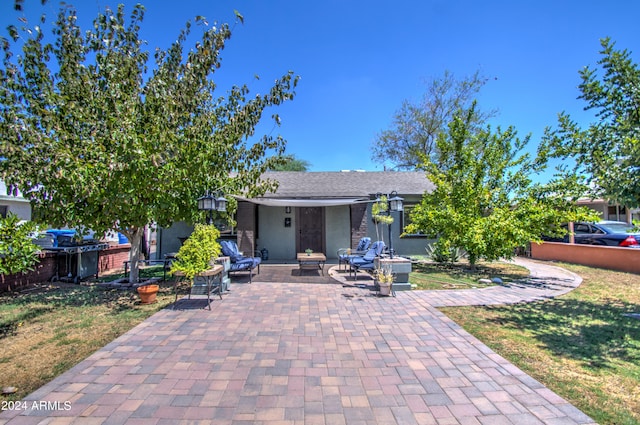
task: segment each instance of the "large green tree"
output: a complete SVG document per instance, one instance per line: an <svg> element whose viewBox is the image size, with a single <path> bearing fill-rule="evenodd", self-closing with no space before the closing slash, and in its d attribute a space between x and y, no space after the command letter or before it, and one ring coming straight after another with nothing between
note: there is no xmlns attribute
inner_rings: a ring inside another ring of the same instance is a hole
<svg viewBox="0 0 640 425"><path fill-rule="evenodd" d="M512 127L502 130L498 128L494 131L489 127L479 130L475 129L474 105L469 109L455 116L446 133L441 133L436 140L436 154L431 156L423 156L426 175L435 185L434 191L424 194L422 201L412 212L411 223L405 230L408 234L421 232L431 237L438 238L437 245L439 253L454 248L465 249L472 269L478 260L482 259L490 261L513 256L516 248L523 246L532 241L540 241L541 236L548 233L553 226L568 221L589 217L589 213L575 205L574 201L583 189L570 181L555 182L545 185L534 183L532 177L543 170L545 165L532 160L524 150L529 138L519 139Z"/></svg>
<svg viewBox="0 0 640 425"><path fill-rule="evenodd" d="M612 201L632 207L640 206L640 70L637 64L633 62L629 51L616 49L614 42L607 38L601 41L601 57L596 68L586 67L580 71L581 82L579 88L582 94L578 97L586 102L585 109L595 112L595 121L584 129L566 113L560 113L557 128L546 130L544 140L540 150L542 156L549 156L575 160L575 167L563 167L561 171L587 178L594 196L602 196Z"/></svg>
<svg viewBox="0 0 640 425"><path fill-rule="evenodd" d="M63 6L54 24L52 41L48 42L44 32L45 20L33 27L9 28L10 38L0 39L4 53L0 75L0 172L10 191L20 190L33 204L36 219L52 225L94 230L99 233L114 230L124 233L132 243L131 260L136 265L144 227L153 222L165 227L178 220L197 221L196 199L208 190L221 188L226 195L241 194L254 197L276 187L274 182L259 180L261 176L284 151L285 141L280 137L252 137L265 109L292 99L298 78L289 71L263 94L250 96L248 86L235 86L222 96L216 95L213 74L220 66L220 53L232 33L228 24L209 26L201 16L187 23L169 49L155 49L152 62L139 33L145 10L139 4L128 15L121 4L116 10L107 9L98 15L90 29L80 29L74 7ZM187 51L187 39L199 40ZM137 268L132 268L131 281L137 281ZM276 125L280 121L278 115L272 115Z"/></svg>
<svg viewBox="0 0 640 425"><path fill-rule="evenodd" d="M446 132L449 125L458 111L468 111L480 90L487 83L487 78L481 75L479 71L469 76L459 79L447 70L442 76L426 82L426 90L419 102L404 101L394 116L391 128L380 132L376 137L372 145L372 159L377 162L393 164L391 168L409 170L418 168L424 155L429 156L436 153L436 141L440 133ZM488 119L496 115L496 110L480 111L478 107L474 105L475 110L472 126L474 130L480 129Z"/></svg>

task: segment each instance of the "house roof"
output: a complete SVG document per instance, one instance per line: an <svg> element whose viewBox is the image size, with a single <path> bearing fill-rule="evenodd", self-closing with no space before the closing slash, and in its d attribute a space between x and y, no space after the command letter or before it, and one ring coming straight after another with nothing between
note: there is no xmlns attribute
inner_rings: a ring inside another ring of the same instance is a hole
<svg viewBox="0 0 640 425"><path fill-rule="evenodd" d="M388 171L376 172L345 171L341 172L268 172L264 174L263 178L275 180L279 183L276 193L266 193L263 198L278 199L282 198L297 199L325 199L348 198L366 198L377 193L387 194L395 190L400 195L421 195L426 191L432 191L434 186L426 177L423 172L408 172Z"/></svg>

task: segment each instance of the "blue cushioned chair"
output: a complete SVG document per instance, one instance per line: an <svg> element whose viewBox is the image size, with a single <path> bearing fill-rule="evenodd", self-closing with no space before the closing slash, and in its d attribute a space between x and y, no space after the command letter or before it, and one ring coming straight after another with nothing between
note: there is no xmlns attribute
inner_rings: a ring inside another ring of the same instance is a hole
<svg viewBox="0 0 640 425"><path fill-rule="evenodd" d="M385 243L382 241L376 241L366 253L366 254L362 256L358 256L349 260L350 268L350 274L353 270L355 280L357 280L357 273L360 269L365 270L374 270L374 262L375 258L380 256L386 247Z"/></svg>
<svg viewBox="0 0 640 425"><path fill-rule="evenodd" d="M338 250L337 254L339 262L339 268L343 264L347 265L351 259L365 254L369 248L371 244L371 237L364 237L360 239L360 240L355 250L351 250L348 248L342 248Z"/></svg>
<svg viewBox="0 0 640 425"><path fill-rule="evenodd" d="M259 272L259 266L261 262L261 257L246 257L241 254L235 241L221 241L220 244L223 255L230 257L230 266L229 273L240 271L249 271L249 284L252 280L252 270L257 267Z"/></svg>

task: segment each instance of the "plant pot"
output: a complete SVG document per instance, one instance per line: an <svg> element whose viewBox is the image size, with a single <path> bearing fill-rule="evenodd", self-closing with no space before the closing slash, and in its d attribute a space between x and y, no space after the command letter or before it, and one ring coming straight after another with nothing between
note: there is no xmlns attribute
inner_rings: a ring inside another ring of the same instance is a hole
<svg viewBox="0 0 640 425"><path fill-rule="evenodd" d="M379 295L384 296L389 296L391 292L391 284L387 283L379 283Z"/></svg>
<svg viewBox="0 0 640 425"><path fill-rule="evenodd" d="M159 289L159 285L152 284L150 285L144 285L137 288L137 291L141 299L141 304L151 304L156 302L157 293Z"/></svg>

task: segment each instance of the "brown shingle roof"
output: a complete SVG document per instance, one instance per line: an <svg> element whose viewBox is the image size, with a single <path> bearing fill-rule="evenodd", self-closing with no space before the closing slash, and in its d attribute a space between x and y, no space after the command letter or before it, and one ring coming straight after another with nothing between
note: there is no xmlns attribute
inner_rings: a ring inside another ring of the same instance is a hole
<svg viewBox="0 0 640 425"><path fill-rule="evenodd" d="M395 190L400 195L421 195L426 191L431 191L434 186L426 177L423 172L397 172L393 171L369 172L349 171L351 172L267 172L262 177L280 182L276 193L266 193L264 198L336 198L365 197L378 193L386 194Z"/></svg>

